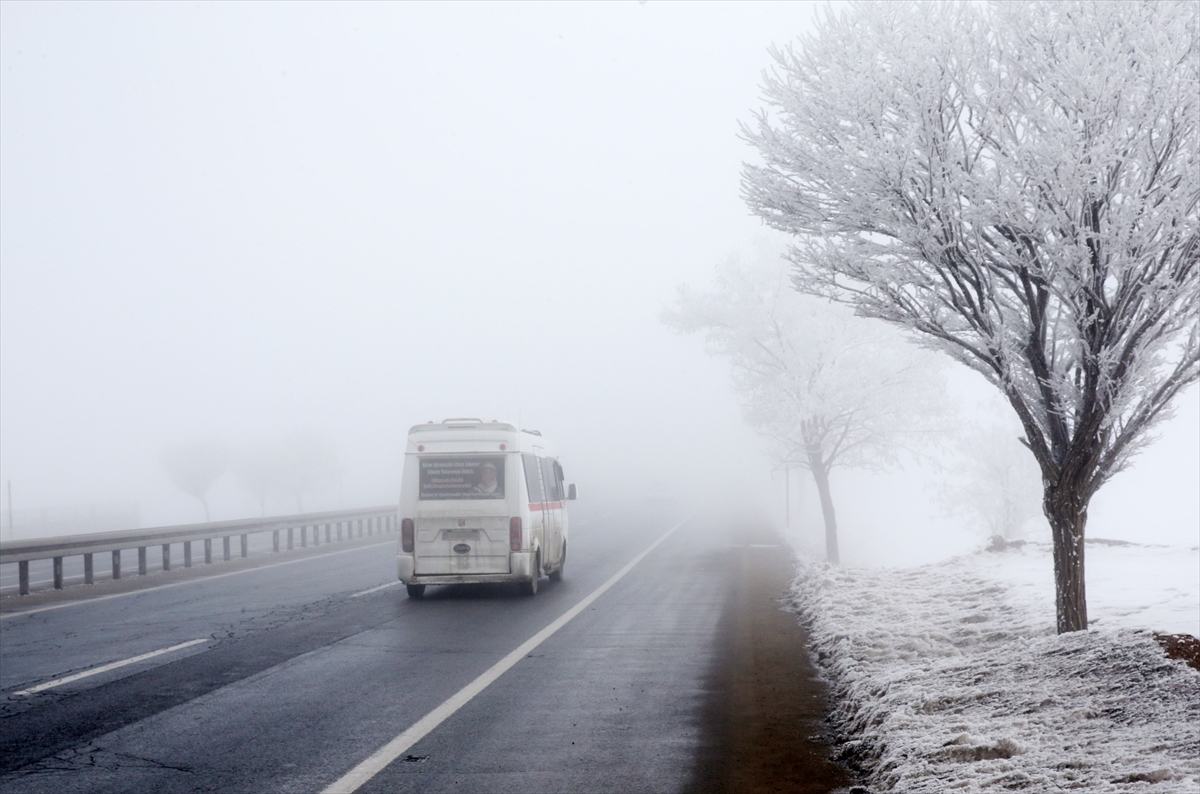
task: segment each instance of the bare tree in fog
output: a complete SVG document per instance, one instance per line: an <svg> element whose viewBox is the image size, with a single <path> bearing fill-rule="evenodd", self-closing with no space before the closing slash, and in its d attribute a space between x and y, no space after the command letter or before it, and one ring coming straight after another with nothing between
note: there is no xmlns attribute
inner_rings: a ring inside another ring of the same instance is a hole
<svg viewBox="0 0 1200 794"><path fill-rule="evenodd" d="M705 293L682 287L674 309L664 312L662 320L682 333L704 332L709 353L728 358L747 422L771 442L777 462L810 470L818 490L825 527L826 553L829 562L839 562L836 517L830 485L830 471L837 466L873 467L893 462L900 447L923 433L937 415L939 377L931 357L903 343L893 331L855 318L844 307L797 294L790 284L785 263L779 256L764 255L744 266L733 258L719 268L714 292Z"/></svg>
<svg viewBox="0 0 1200 794"><path fill-rule="evenodd" d="M303 512L303 498L305 494L332 483L338 475L337 454L333 444L318 434L306 431L298 431L243 451L238 457L236 470L239 481L259 502L262 516L266 516L266 503L269 497L278 496L294 499L297 513Z"/></svg>
<svg viewBox="0 0 1200 794"><path fill-rule="evenodd" d="M769 107L743 135L761 152L765 166L744 169L744 198L767 223L798 238L790 253L798 287L915 332L930 344L985 375L1015 410L1043 479L1043 508L1053 531L1058 632L1087 629L1083 538L1090 500L1105 481L1128 464L1177 395L1200 375L1200 168L1198 124L1200 113L1200 4L1166 1L1154 3L886 4L853 7L841 17L830 16L796 46L773 52L776 64L763 89Z"/></svg>
<svg viewBox="0 0 1200 794"><path fill-rule="evenodd" d="M230 456L228 448L222 443L212 440L197 440L173 445L163 450L159 458L160 465L175 486L185 493L199 499L203 507L206 522L212 522L207 499L208 493L214 483L229 470Z"/></svg>
<svg viewBox="0 0 1200 794"><path fill-rule="evenodd" d="M268 448L255 448L239 452L235 465L235 473L238 481L259 503L261 517L267 517L266 500L278 490L279 468L277 459Z"/></svg>
<svg viewBox="0 0 1200 794"><path fill-rule="evenodd" d="M294 499L298 512L304 512L303 496L319 488L332 484L339 472L337 451L333 444L319 434L306 431L298 431L282 438L277 442L277 453L280 459L280 475L278 481L281 492Z"/></svg>
<svg viewBox="0 0 1200 794"><path fill-rule="evenodd" d="M1041 514L1041 482L1036 464L1018 441L1018 431L1005 422L993 420L959 426L951 447L951 457L947 466L948 480L940 486L936 497L946 514L967 519L989 536L1010 539L1018 537L1024 524Z"/></svg>

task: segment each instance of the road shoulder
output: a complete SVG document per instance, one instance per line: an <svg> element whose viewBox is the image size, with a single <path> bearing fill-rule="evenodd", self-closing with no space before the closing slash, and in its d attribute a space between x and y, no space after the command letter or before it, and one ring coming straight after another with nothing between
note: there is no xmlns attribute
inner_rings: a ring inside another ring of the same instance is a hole
<svg viewBox="0 0 1200 794"><path fill-rule="evenodd" d="M735 535L728 560L736 572L717 632L717 641L709 679L709 695L701 717L704 728L692 791L697 793L830 792L849 785L849 774L831 759L834 751L827 735L828 692L809 656L807 635L793 613L783 611L779 599L785 595L795 573L789 549L774 531L744 529Z"/></svg>

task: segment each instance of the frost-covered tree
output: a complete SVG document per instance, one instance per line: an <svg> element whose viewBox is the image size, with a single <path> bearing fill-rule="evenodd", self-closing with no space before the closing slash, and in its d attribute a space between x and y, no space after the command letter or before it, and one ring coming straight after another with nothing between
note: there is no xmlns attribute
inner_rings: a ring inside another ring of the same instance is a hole
<svg viewBox="0 0 1200 794"><path fill-rule="evenodd" d="M791 255L798 287L900 326L980 372L1003 393L1019 419L1042 476L1044 509L1053 535L1058 631L1085 630L1084 535L1089 501L1105 481L1127 464L1176 395L1200 375L1200 234L1197 215L1200 198L1200 50L1196 2L945 3L856 5L840 17L827 15L814 34L778 51L763 91L769 107L743 133L764 159L744 172L744 195L752 209L772 226L796 236Z"/></svg>
<svg viewBox="0 0 1200 794"><path fill-rule="evenodd" d="M159 464L175 486L185 493L198 499L202 504L206 522L212 521L206 497L214 482L228 471L230 460L228 448L217 440L196 440L189 442L178 443L165 448L159 455Z"/></svg>
<svg viewBox="0 0 1200 794"><path fill-rule="evenodd" d="M664 322L683 333L704 332L709 353L727 358L746 421L768 440L778 463L810 470L818 491L825 527L826 553L830 562L839 562L836 518L829 476L834 467L874 467L895 461L898 450L928 430L935 415L940 378L935 360L906 344L892 330L863 321L836 304L798 294L791 286L785 261L777 254L760 256L745 265L733 258L717 269L715 288L710 293L682 287L674 307L662 314Z"/></svg>

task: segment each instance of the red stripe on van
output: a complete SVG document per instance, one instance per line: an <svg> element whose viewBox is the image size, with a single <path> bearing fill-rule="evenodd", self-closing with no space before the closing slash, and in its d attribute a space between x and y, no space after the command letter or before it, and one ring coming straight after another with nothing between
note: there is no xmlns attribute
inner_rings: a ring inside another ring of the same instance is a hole
<svg viewBox="0 0 1200 794"><path fill-rule="evenodd" d="M554 509L562 509L563 505L563 502L559 501L557 502L529 503L529 509L532 511L542 511Z"/></svg>

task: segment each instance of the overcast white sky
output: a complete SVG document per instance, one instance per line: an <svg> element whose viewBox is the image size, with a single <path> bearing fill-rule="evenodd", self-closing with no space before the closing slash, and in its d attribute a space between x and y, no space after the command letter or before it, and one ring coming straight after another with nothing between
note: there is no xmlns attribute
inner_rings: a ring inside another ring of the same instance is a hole
<svg viewBox="0 0 1200 794"><path fill-rule="evenodd" d="M654 479L769 500L781 499L754 437L742 426L722 363L705 358L700 339L675 337L656 317L680 282L706 283L715 263L767 233L739 199L740 164L753 154L735 135L755 107L767 47L802 33L817 8L807 3L400 4L22 3L0 3L0 472L20 508L137 500L144 525L199 520L199 506L171 486L155 463L164 444L207 436L247 447L299 429L320 433L340 450L342 483L316 507L393 502L404 434L411 423L462 415L515 420L557 439L566 469L584 494L602 494ZM1147 521L1166 537L1197 538L1197 409L1195 388L1143 474L1129 473L1094 520L1112 536ZM257 506L230 481L214 494L214 519L253 515Z"/></svg>

